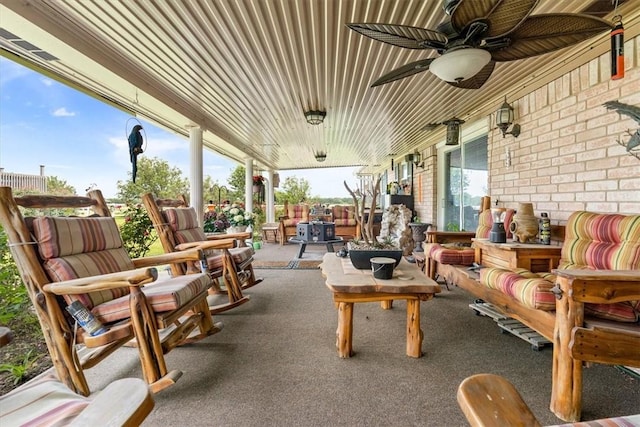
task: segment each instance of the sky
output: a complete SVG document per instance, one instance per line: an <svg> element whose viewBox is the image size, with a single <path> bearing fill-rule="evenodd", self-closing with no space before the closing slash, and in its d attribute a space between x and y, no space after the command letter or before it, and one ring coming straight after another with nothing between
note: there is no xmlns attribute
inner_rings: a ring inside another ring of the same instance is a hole
<svg viewBox="0 0 640 427"><path fill-rule="evenodd" d="M142 156L157 157L167 161L170 166L179 168L185 178L189 177L189 143L188 138L170 132L132 116L91 97L48 78L8 59L0 57L0 166L7 172L36 175L40 173L40 165L45 165L45 176L55 176L76 188L77 194L83 195L86 189L93 186L101 190L107 199L117 195L117 182L129 179L128 173L131 169L128 151L127 136L133 126L139 123L143 125L146 149ZM289 176L306 179L310 183L311 196L328 197L350 197L343 184L345 180L353 187L356 183L355 168L328 168L287 171L279 171L281 183ZM231 172L239 164L208 150L203 151L203 175L222 185L226 185Z"/></svg>

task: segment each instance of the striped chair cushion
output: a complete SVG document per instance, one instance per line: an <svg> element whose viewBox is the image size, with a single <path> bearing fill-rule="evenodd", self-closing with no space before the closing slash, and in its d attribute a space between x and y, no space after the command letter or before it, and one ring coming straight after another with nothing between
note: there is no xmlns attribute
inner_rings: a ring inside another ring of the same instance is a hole
<svg viewBox="0 0 640 427"><path fill-rule="evenodd" d="M302 205L289 205L287 208L287 214L288 218L283 220L284 226L294 226L302 222L309 222L309 206L301 204Z"/></svg>
<svg viewBox="0 0 640 427"><path fill-rule="evenodd" d="M51 374L47 374L30 381L0 398L0 426L66 426L89 404L90 400L74 393Z"/></svg>
<svg viewBox="0 0 640 427"><path fill-rule="evenodd" d="M490 208L481 212L478 218L478 225L475 232L475 238L489 238L489 234L491 229L493 225L493 219ZM511 238L513 237L509 227L514 215L515 211L512 209L506 209L505 214L505 222L504 224L507 238Z"/></svg>
<svg viewBox="0 0 640 427"><path fill-rule="evenodd" d="M355 211L355 207L351 206L335 205L332 209L333 222L334 222L336 226L356 226Z"/></svg>
<svg viewBox="0 0 640 427"><path fill-rule="evenodd" d="M548 311L554 311L556 303L555 297L551 292L554 283L544 279L535 274L523 269L519 269L509 270L497 268L484 268L480 270L480 282L487 287L500 291L513 298L528 307Z"/></svg>
<svg viewBox="0 0 640 427"><path fill-rule="evenodd" d="M589 421L586 421L549 426L547 427L627 427L640 426L640 414L636 415L633 415L618 417L609 418Z"/></svg>
<svg viewBox="0 0 640 427"><path fill-rule="evenodd" d="M473 248L451 245L427 244L428 248L424 251L430 254L430 258L442 264L463 265L470 265L474 262L475 256L475 251Z"/></svg>
<svg viewBox="0 0 640 427"><path fill-rule="evenodd" d="M254 253L253 248L248 246L244 247L233 248L229 249L232 259L236 265L238 265L246 261L251 260ZM223 258L221 254L217 253L207 254L207 262L209 270L212 271L221 270L223 262Z"/></svg>
<svg viewBox="0 0 640 427"><path fill-rule="evenodd" d="M177 243L179 244L202 241L206 241L207 238L202 227L199 225L196 212L192 206L188 208L171 208L163 210L163 214L166 220L173 232Z"/></svg>
<svg viewBox="0 0 640 427"><path fill-rule="evenodd" d="M123 245L116 222L113 218L107 217L75 218L59 217L38 217L33 220L33 232L38 245L38 249L43 261L43 267L52 281L61 281L134 269L133 264ZM128 294L128 288L120 288L110 290L64 297L68 304L75 300L79 300L90 310L97 305L115 298Z"/></svg>
<svg viewBox="0 0 640 427"><path fill-rule="evenodd" d="M572 213L568 220L559 268L583 268L621 270L640 270L640 215L599 214L583 211Z"/></svg>
<svg viewBox="0 0 640 427"><path fill-rule="evenodd" d="M166 281L160 281L153 284L144 286L142 289L146 297L154 312L158 313L175 310L183 306L198 294L206 291L211 284L211 280L207 274L195 274L178 276ZM96 307L92 311L97 319L104 323L112 322L130 317L129 297L125 296L104 303Z"/></svg>

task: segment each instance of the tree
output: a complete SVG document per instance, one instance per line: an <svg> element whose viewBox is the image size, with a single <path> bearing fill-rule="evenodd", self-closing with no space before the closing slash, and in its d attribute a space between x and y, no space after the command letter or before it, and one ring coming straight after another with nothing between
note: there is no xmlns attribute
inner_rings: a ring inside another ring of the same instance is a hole
<svg viewBox="0 0 640 427"><path fill-rule="evenodd" d="M243 166L239 165L233 170L232 170L231 174L227 181L229 186L229 198L232 201L237 200L241 200L241 201L245 199L245 180L246 170Z"/></svg>
<svg viewBox="0 0 640 427"><path fill-rule="evenodd" d="M286 202L295 204L307 201L310 196L310 184L306 179L302 178L299 179L293 175L292 177L287 177L282 185L282 191L277 191L275 195L277 203L282 204Z"/></svg>
<svg viewBox="0 0 640 427"><path fill-rule="evenodd" d="M55 176L50 176L52 177L48 177L47 186L47 193L53 195L62 196L73 195L77 195L76 190L73 186L69 185L66 181L62 180Z"/></svg>
<svg viewBox="0 0 640 427"><path fill-rule="evenodd" d="M155 157L151 159L143 157L138 160L138 168L136 181L135 183L130 180L124 181L118 181L117 185L118 189L118 197L126 203L139 203L141 194L149 192L160 198L175 198L179 195L188 193L189 189L189 183L187 178L183 177L182 172L179 168L171 167L167 161Z"/></svg>

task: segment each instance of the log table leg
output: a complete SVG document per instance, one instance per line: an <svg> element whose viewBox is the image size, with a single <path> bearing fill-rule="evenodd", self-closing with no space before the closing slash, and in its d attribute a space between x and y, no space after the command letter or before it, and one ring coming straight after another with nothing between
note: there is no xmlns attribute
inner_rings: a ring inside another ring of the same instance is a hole
<svg viewBox="0 0 640 427"><path fill-rule="evenodd" d="M407 299L407 331L406 354L411 357L420 358L422 354L422 348L423 334L420 328L420 300L416 299Z"/></svg>
<svg viewBox="0 0 640 427"><path fill-rule="evenodd" d="M338 309L338 315L337 344L339 358L348 358L353 355L352 346L353 324L353 302L340 302Z"/></svg>
<svg viewBox="0 0 640 427"><path fill-rule="evenodd" d="M384 300L382 301L381 302L381 308L385 310L388 310L393 308L393 300Z"/></svg>

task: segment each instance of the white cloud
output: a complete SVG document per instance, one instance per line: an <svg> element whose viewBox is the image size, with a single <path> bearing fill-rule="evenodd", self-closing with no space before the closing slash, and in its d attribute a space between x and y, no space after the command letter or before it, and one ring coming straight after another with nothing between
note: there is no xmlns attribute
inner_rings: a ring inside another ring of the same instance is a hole
<svg viewBox="0 0 640 427"><path fill-rule="evenodd" d="M45 86L52 86L54 82L53 81L53 80L46 78L42 78L41 81Z"/></svg>
<svg viewBox="0 0 640 427"><path fill-rule="evenodd" d="M66 117L75 116L75 114L77 113L68 111L64 106L53 111L52 115L56 117Z"/></svg>

